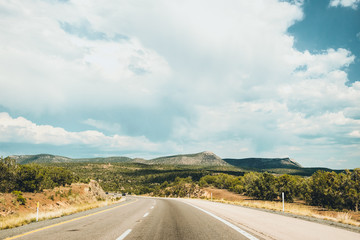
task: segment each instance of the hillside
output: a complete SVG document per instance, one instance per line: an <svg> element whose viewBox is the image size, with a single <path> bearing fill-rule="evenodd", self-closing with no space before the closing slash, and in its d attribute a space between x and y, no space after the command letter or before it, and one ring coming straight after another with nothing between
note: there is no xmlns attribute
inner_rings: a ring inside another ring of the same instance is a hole
<svg viewBox="0 0 360 240"><path fill-rule="evenodd" d="M21 164L36 163L57 163L78 162L94 162L92 163L101 162L137 162L141 163L145 161L146 160L138 159L133 159L126 157L121 156L111 157L101 158L103 157L95 158L82 158L76 159L48 154L40 154L36 155L17 155L9 156L14 159L15 159L17 163Z"/></svg>
<svg viewBox="0 0 360 240"><path fill-rule="evenodd" d="M237 159L227 158L223 159L211 152L203 152L192 154L187 154L168 156L147 160L140 158L132 158L121 156L90 158L71 158L47 154L29 155L15 155L10 157L16 160L19 164L36 163L115 163L138 163L150 165L175 165L213 167L232 167L255 170L269 170L274 171L277 173L311 174L317 170L323 170L319 168L312 168L310 169L304 168L297 162L289 158L249 158Z"/></svg>
<svg viewBox="0 0 360 240"><path fill-rule="evenodd" d="M36 163L59 163L70 162L73 160L70 158L61 156L57 156L49 154L39 154L37 155L15 155L9 156L10 158L15 159L17 163L21 164Z"/></svg>
<svg viewBox="0 0 360 240"><path fill-rule="evenodd" d="M70 185L57 187L53 189L48 189L38 192L21 192L21 197L24 201L20 201L16 194L12 193L0 193L0 217L1 221L0 230L23 225L35 221L35 215L38 201L40 205L39 219L41 220L54 218L98 207L117 202L122 198L118 195L107 195L97 181L92 180L88 183L73 183Z"/></svg>
<svg viewBox="0 0 360 240"><path fill-rule="evenodd" d="M296 169L303 168L300 164L289 158L246 158L242 159L222 159L229 164L234 166L243 168L260 169L275 169L279 168Z"/></svg>
<svg viewBox="0 0 360 240"><path fill-rule="evenodd" d="M186 165L207 166L228 166L230 165L213 153L211 152L200 152L202 153L191 154L162 157L150 160L146 163L153 164L174 165Z"/></svg>

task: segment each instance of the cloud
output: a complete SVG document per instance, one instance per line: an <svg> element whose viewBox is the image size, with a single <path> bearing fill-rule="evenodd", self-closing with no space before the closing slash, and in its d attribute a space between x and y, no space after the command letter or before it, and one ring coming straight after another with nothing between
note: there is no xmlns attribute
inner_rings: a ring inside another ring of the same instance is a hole
<svg viewBox="0 0 360 240"><path fill-rule="evenodd" d="M349 132L349 135L356 138L360 138L360 131L356 130L354 132L353 130L350 134Z"/></svg>
<svg viewBox="0 0 360 240"><path fill-rule="evenodd" d="M75 13L80 6L74 7L70 4L53 5L46 2L39 2L35 3L25 2L19 3L7 2L0 5L10 13L3 18L3 23L1 27L4 31L0 43L7 47L0 50L1 75L0 80L1 93L0 102L7 108L43 114L49 112L57 112L70 104L75 108L86 106L131 105L136 106L145 102L150 104L157 100L157 94L166 78L171 71L166 60L155 51L145 47L135 36L127 37L120 32L107 33L99 30L82 16L74 18L66 14L57 14L55 8L64 13ZM18 97L11 100L15 88ZM7 28L6 25L11 23L14 28ZM94 100L94 94L100 97ZM27 13L25 9L33 9Z"/></svg>
<svg viewBox="0 0 360 240"><path fill-rule="evenodd" d="M160 147L156 144L151 142L143 136L137 137L120 136L120 135L107 136L102 133L103 132L95 131L69 132L62 128L56 127L49 125L38 125L22 117L12 118L8 113L2 112L0 115L0 142L24 143L35 144L65 145L78 144L90 147L96 147L101 149L104 151L114 150L121 151L127 150L146 151L156 151Z"/></svg>
<svg viewBox="0 0 360 240"><path fill-rule="evenodd" d="M105 33L101 32L94 31L91 27L89 23L90 22L85 21L78 25L74 25L67 22L61 22L59 23L61 28L66 32L77 36L81 38L86 38L90 40L107 40L108 38Z"/></svg>
<svg viewBox="0 0 360 240"><path fill-rule="evenodd" d="M116 123L110 123L105 121L90 119L88 119L84 121L84 123L90 126L92 126L100 130L104 130L110 132L120 132L121 130L121 125Z"/></svg>
<svg viewBox="0 0 360 240"><path fill-rule="evenodd" d="M360 2L360 0L331 0L329 5L332 7L338 7L336 6L346 7L350 7L354 9L357 9L358 5Z"/></svg>
<svg viewBox="0 0 360 240"><path fill-rule="evenodd" d="M292 81L278 85L278 93L287 104L289 110L306 114L307 116L314 115L321 115L330 112L338 112L347 108L357 108L357 102L360 101L360 92L357 86L358 83L354 83L353 86L347 86L344 84L348 81L347 74L344 70L355 60L354 56L344 49L329 49L321 54L311 54L308 52L301 53L297 58L299 66L305 66L301 70L297 69L292 73Z"/></svg>
<svg viewBox="0 0 360 240"><path fill-rule="evenodd" d="M302 158L310 164L315 163L310 153L325 161L330 155L343 157L346 145L351 153L358 145L352 133L359 128L360 82L348 86L347 69L355 60L354 54L344 48L322 49L317 52L299 51L294 48L294 37L288 32L288 28L304 18L302 6L303 1L242 1L230 0L225 4L214 1L183 1L179 2L161 1L116 1L106 0L101 5L87 1L64 2L50 1L4 1L0 3L1 24L0 55L0 108L14 116L23 116L15 119L3 114L0 123L3 132L1 136L2 142L23 141L30 143L60 145L77 143L86 146L97 146L105 152L107 146L135 152L139 149L149 155L210 150L224 157L271 156L292 155ZM356 157L348 155L349 162L356 163ZM5 127L5 120L13 125ZM338 1L338 7L347 3ZM42 125L33 122L53 124Z"/></svg>

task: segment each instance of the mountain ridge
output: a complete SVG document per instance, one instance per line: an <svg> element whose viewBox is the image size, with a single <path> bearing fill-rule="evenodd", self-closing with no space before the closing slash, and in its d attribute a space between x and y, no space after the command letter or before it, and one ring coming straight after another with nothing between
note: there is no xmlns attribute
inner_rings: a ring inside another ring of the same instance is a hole
<svg viewBox="0 0 360 240"><path fill-rule="evenodd" d="M223 160L231 165L246 168L255 168L266 169L281 168L285 168L296 169L303 168L300 164L293 160L289 158L248 158L238 159L228 158L224 158Z"/></svg>
<svg viewBox="0 0 360 240"><path fill-rule="evenodd" d="M150 164L158 164L179 165L187 165L208 166L231 166L218 156L213 153L208 151L192 154L186 154L169 156L161 157L150 160L148 160Z"/></svg>
<svg viewBox="0 0 360 240"><path fill-rule="evenodd" d="M289 158L242 158L238 159L232 158L221 158L212 152L208 151L190 154L182 154L160 157L148 160L140 158L132 158L121 156L87 158L72 158L49 154L25 155L13 155L8 157L14 158L19 164L36 163L59 163L82 162L97 163L101 162L112 163L118 162L129 163L137 163L153 165L175 165L198 166L232 166L240 168L257 169L269 169L278 168L299 169L303 168L299 163Z"/></svg>

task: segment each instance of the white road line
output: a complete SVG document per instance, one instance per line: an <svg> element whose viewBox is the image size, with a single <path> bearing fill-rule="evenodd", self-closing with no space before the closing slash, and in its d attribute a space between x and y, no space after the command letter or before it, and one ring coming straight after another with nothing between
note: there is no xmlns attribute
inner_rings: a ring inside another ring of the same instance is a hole
<svg viewBox="0 0 360 240"><path fill-rule="evenodd" d="M149 213L147 213L149 212L145 213L143 217L147 217Z"/></svg>
<svg viewBox="0 0 360 240"><path fill-rule="evenodd" d="M153 206L149 209L153 209L155 207Z"/></svg>
<svg viewBox="0 0 360 240"><path fill-rule="evenodd" d="M120 236L115 240L121 240L125 239L125 238L132 230L133 229L129 229L127 230Z"/></svg>
<svg viewBox="0 0 360 240"><path fill-rule="evenodd" d="M218 220L224 223L238 232L246 237L251 240L259 240L259 239L250 234L243 230L231 223L209 212L205 210L190 203L186 203L188 204L195 208L196 208L204 212Z"/></svg>

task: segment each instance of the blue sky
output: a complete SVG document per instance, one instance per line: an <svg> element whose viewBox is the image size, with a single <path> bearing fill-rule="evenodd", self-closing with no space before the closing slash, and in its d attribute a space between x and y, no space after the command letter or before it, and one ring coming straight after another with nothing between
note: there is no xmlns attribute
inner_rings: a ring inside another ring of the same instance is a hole
<svg viewBox="0 0 360 240"><path fill-rule="evenodd" d="M35 0L31 1L1 1L0 9L0 155L48 153L73 157L87 157L120 155L149 158L165 155L211 151L222 157L290 157L304 166L318 166L334 168L353 168L360 166L360 0L235 1L190 1L172 2L160 0L152 1L122 1L108 0L98 3L86 1Z"/></svg>

